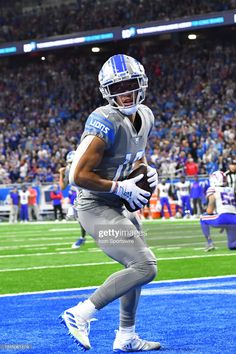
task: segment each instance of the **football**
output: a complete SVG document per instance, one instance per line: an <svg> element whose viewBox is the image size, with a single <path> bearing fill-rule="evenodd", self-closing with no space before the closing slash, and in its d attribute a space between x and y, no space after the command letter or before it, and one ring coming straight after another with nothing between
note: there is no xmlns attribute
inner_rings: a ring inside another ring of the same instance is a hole
<svg viewBox="0 0 236 354"><path fill-rule="evenodd" d="M142 174L144 175L142 179L135 184L140 188L145 190L151 193L151 195L154 191L154 189L150 187L148 182L147 179L148 179L147 174L147 165L143 163L133 170L127 178L128 179L130 179ZM132 212L136 211L140 209L140 207L136 206L135 210L131 208L129 203L125 200L124 199L124 203L128 211ZM152 197L150 196L149 198L145 197L149 200Z"/></svg>

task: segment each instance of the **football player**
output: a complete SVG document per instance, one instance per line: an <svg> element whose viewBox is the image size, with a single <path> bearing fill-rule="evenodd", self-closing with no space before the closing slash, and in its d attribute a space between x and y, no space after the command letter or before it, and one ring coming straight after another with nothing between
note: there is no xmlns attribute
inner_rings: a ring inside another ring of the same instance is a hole
<svg viewBox="0 0 236 354"><path fill-rule="evenodd" d="M164 208L166 204L166 206L168 210L170 218L172 219L172 213L169 200L170 187L170 183L166 183L166 179L162 179L161 183L158 184L157 189L157 197L160 198L161 210L161 215L162 219L165 219L164 212Z"/></svg>
<svg viewBox="0 0 236 354"><path fill-rule="evenodd" d="M190 200L190 182L186 180L185 176L181 176L180 183L179 181L176 185L181 201L182 207L182 216L185 217L192 215L192 210Z"/></svg>
<svg viewBox="0 0 236 354"><path fill-rule="evenodd" d="M61 189L63 190L68 186L69 182L69 172L73 159L75 155L75 151L71 151L67 153L66 158L66 167L61 167L59 170L59 184ZM78 212L76 208L76 198L77 200L79 194L78 190L75 186L71 186L71 187L68 193L68 196L70 200L70 206L67 213L66 218L68 220L72 217L76 220L78 221ZM81 230L81 236L77 241L73 243L71 247L74 249L80 248L85 242L86 231L85 230L79 222Z"/></svg>
<svg viewBox="0 0 236 354"><path fill-rule="evenodd" d="M227 186L227 179L225 173L219 171L215 171L210 177L210 186L206 192L207 196L208 203L207 207L206 214L202 215L200 220L201 226L203 233L207 240L207 245L205 250L210 251L216 249L210 236L210 227L225 229L227 233L228 243L228 248L232 250L236 249L236 201L234 192L233 188Z"/></svg>
<svg viewBox="0 0 236 354"><path fill-rule="evenodd" d="M124 269L111 275L88 299L65 311L62 315L62 320L75 340L85 349L90 349L89 332L89 323L96 313L115 299L120 298L120 326L113 345L113 352L127 352L156 350L160 348L160 343L143 340L135 332L135 316L142 285L149 283L157 274L156 258L145 243L139 220L136 213L129 212L124 206L124 199L128 202L133 210L137 205L140 209L147 204L150 193L140 188L135 184L143 178L142 174L130 179L125 178L141 163L146 163L145 152L147 140L154 123L154 117L152 111L146 106L142 104L148 84L148 80L143 67L138 61L129 56L119 54L108 59L99 72L100 91L109 104L98 108L90 114L87 120L80 144L76 151L70 171L69 178L70 183L82 187L82 193L79 203L79 219L83 227L95 240L100 248L110 257L123 265ZM158 179L156 169L148 167L147 180L151 188L157 187Z"/></svg>

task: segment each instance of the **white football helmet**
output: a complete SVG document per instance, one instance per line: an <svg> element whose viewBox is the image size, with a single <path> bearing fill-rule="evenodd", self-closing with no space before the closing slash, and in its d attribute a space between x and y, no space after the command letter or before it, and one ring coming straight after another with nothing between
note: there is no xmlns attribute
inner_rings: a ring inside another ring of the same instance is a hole
<svg viewBox="0 0 236 354"><path fill-rule="evenodd" d="M211 188L212 187L216 187L225 186L227 185L227 178L224 172L220 171L216 171L211 174L209 179Z"/></svg>
<svg viewBox="0 0 236 354"><path fill-rule="evenodd" d="M130 115L136 112L140 103L144 102L146 89L148 86L148 79L145 73L143 65L135 59L129 56L121 54L110 57L105 63L99 73L98 79L100 84L100 90L102 94L103 98L105 98L113 108L118 109L124 114ZM119 105L116 99L118 96L133 93L133 101L131 104L123 105Z"/></svg>
<svg viewBox="0 0 236 354"><path fill-rule="evenodd" d="M75 151L71 151L67 153L66 158L66 162L67 164L71 164L75 155Z"/></svg>

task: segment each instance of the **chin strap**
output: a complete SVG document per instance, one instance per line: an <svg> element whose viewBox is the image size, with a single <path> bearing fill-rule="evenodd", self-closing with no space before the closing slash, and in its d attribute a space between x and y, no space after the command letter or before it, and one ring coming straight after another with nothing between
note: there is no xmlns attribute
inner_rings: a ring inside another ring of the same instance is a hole
<svg viewBox="0 0 236 354"><path fill-rule="evenodd" d="M137 112L138 108L138 105L135 105L129 108L119 108L119 110L122 114L127 115L131 115Z"/></svg>

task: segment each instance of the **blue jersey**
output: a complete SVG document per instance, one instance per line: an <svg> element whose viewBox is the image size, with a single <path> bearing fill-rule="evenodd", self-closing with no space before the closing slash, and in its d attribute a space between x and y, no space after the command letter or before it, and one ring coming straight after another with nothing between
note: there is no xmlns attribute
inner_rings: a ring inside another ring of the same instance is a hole
<svg viewBox="0 0 236 354"><path fill-rule="evenodd" d="M70 204L73 205L74 205L74 202L77 196L77 191L72 189L70 189L68 193L68 197L70 201Z"/></svg>
<svg viewBox="0 0 236 354"><path fill-rule="evenodd" d="M14 193L16 192L11 192L10 195L12 202L13 205L19 205L19 196L18 192Z"/></svg>
<svg viewBox="0 0 236 354"><path fill-rule="evenodd" d="M196 182L195 180L191 186L191 190L190 194L192 198L201 198L203 192L202 187L199 182Z"/></svg>

